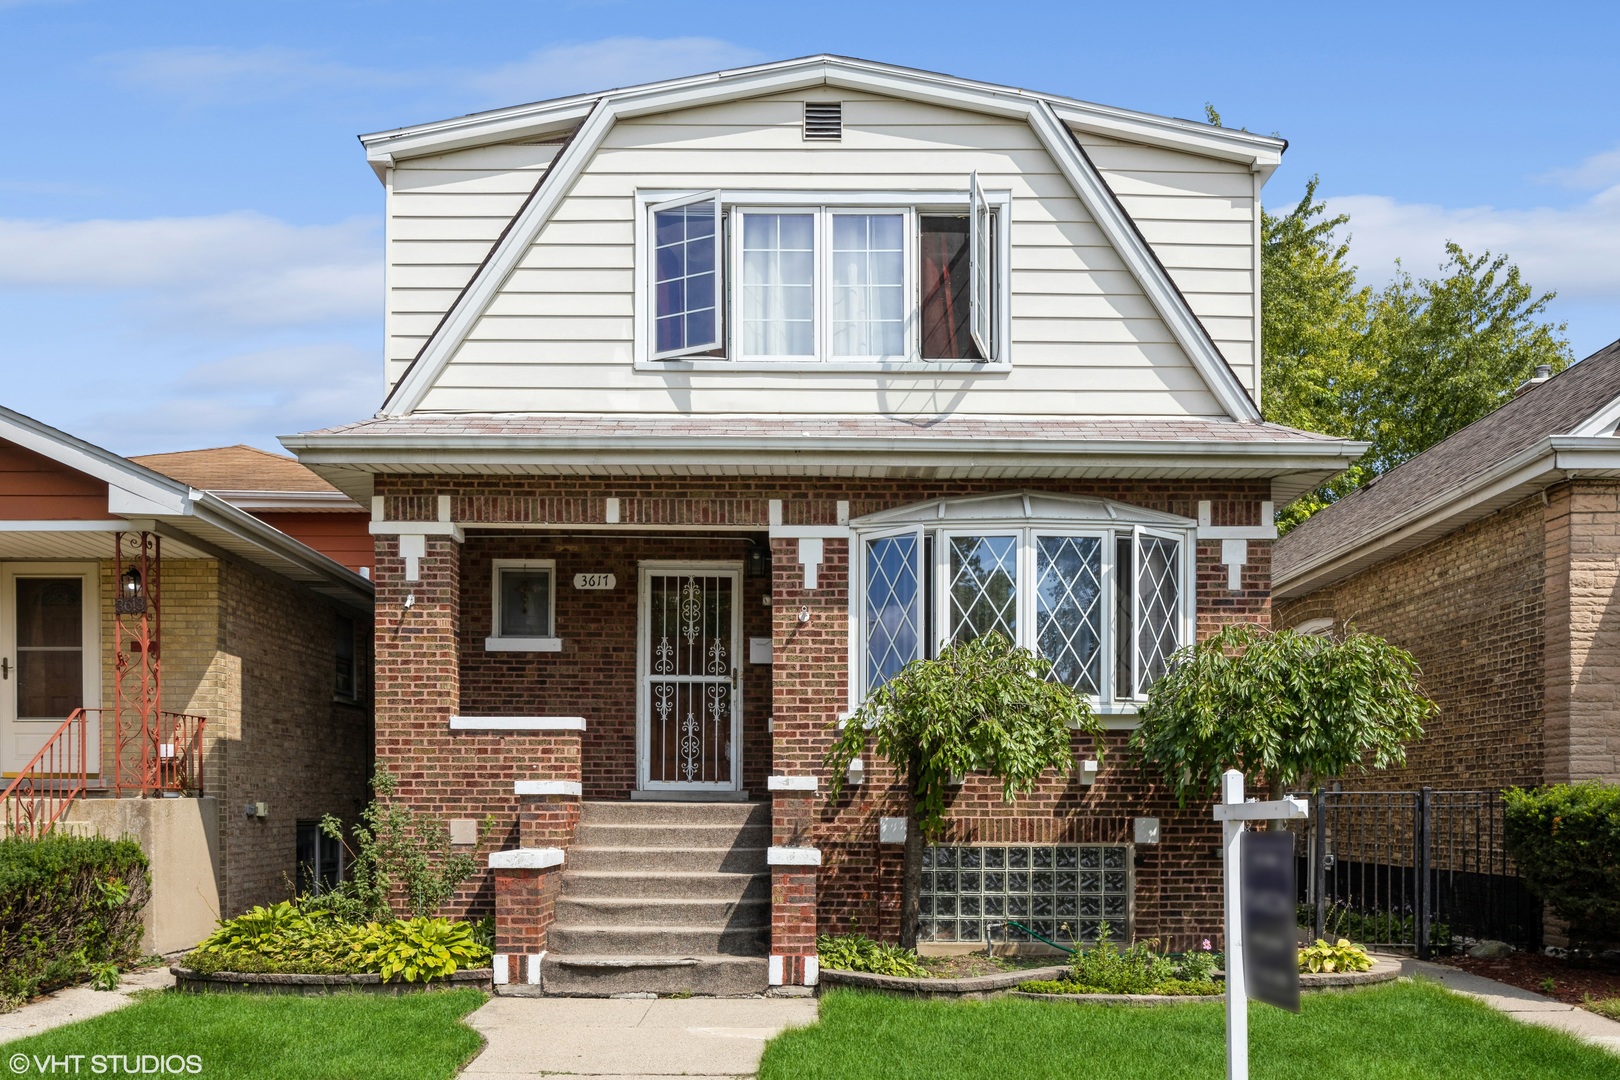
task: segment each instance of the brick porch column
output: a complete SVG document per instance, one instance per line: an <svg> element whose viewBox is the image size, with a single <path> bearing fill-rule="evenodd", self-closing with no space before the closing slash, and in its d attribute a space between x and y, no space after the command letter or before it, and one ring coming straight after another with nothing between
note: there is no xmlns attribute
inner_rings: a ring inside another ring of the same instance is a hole
<svg viewBox="0 0 1620 1080"><path fill-rule="evenodd" d="M515 984L538 988L547 935L553 920L564 854L558 847L523 847L517 849L490 853L489 864L494 876L496 940L494 960L494 983L499 987Z"/></svg>
<svg viewBox="0 0 1620 1080"><path fill-rule="evenodd" d="M813 806L819 783L817 777L772 775L767 780L773 803L772 845L766 857L771 869L772 899L771 951L769 963L770 985L815 986L818 980L817 935L817 877L822 853L808 843L812 826Z"/></svg>

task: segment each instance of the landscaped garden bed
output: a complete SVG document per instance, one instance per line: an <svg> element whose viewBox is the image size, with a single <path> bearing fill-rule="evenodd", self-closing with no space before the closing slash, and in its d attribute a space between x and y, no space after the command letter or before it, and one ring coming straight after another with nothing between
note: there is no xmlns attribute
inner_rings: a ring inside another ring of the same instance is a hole
<svg viewBox="0 0 1620 1080"><path fill-rule="evenodd" d="M350 992L393 994L440 989L467 988L487 990L492 988L493 969L485 967L459 970L447 976L408 983L398 978L386 979L375 973L327 974L250 973L225 971L204 973L176 964L169 969L175 975L177 989L187 992L233 991L237 992L315 995Z"/></svg>
<svg viewBox="0 0 1620 1080"><path fill-rule="evenodd" d="M1515 952L1503 958L1445 957L1438 962L1478 975L1550 997L1569 1004L1586 1007L1620 1020L1620 970L1599 961L1548 956L1538 952Z"/></svg>

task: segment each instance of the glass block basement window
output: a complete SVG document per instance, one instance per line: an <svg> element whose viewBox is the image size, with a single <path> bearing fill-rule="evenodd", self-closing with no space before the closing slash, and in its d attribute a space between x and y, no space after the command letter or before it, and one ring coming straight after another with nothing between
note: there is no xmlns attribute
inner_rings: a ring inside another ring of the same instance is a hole
<svg viewBox="0 0 1620 1080"><path fill-rule="evenodd" d="M1032 934L1010 923L1016 922L1037 934L1063 944L1097 940L1099 924L1105 921L1111 925L1111 938L1129 937L1130 883L1128 848L1122 845L988 846L939 846L924 848L919 918L919 941L997 944L1038 941Z"/></svg>

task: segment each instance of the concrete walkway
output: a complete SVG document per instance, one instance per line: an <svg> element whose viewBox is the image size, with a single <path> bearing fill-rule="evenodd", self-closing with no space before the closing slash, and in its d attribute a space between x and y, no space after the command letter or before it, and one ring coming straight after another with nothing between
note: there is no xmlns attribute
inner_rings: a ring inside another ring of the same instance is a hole
<svg viewBox="0 0 1620 1080"><path fill-rule="evenodd" d="M1440 983L1452 990L1473 997L1523 1022L1568 1032L1587 1042L1620 1054L1620 1024L1582 1008L1506 984L1445 966L1407 958L1402 960L1402 975L1421 976Z"/></svg>
<svg viewBox="0 0 1620 1080"><path fill-rule="evenodd" d="M9 1013L0 1014L0 1043L41 1033L71 1023L108 1013L131 1003L133 991L174 986L174 978L166 965L124 975L117 989L112 991L97 991L86 985L70 987L53 993Z"/></svg>
<svg viewBox="0 0 1620 1080"><path fill-rule="evenodd" d="M594 999L496 996L466 1021L489 1041L486 1049L460 1074L468 1080L511 1080L538 1076L591 1077L595 1080L658 1080L669 1076L747 1078L755 1074L766 1041L785 1029L813 1023L817 1017L816 1001L808 998Z"/></svg>

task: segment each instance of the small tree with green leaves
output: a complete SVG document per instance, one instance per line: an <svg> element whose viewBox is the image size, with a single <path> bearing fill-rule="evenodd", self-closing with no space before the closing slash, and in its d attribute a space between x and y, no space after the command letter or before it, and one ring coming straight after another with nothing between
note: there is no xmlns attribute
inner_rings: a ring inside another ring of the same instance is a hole
<svg viewBox="0 0 1620 1080"><path fill-rule="evenodd" d="M326 909L354 922L394 920L393 901L401 899L412 918L430 918L479 868L472 854L453 850L447 828L436 818L420 815L395 798L397 779L385 769L379 769L371 781L375 799L362 810L360 819L347 834L341 820L329 814L322 819L321 831L345 846L349 871L344 883L313 899L310 905ZM492 823L488 818L480 829L480 840Z"/></svg>
<svg viewBox="0 0 1620 1080"><path fill-rule="evenodd" d="M1073 732L1099 737L1103 729L1086 700L1066 686L1049 679L1050 662L994 633L981 638L948 645L935 658L914 660L872 692L844 724L824 761L832 773L831 796L838 799L848 767L870 744L895 767L910 803L904 857L900 940L907 947L915 946L923 844L943 831L946 796L953 778L979 772L999 779L1006 802L1029 792L1049 768L1065 774L1073 765Z"/></svg>
<svg viewBox="0 0 1620 1080"><path fill-rule="evenodd" d="M1341 637L1269 631L1255 624L1235 624L1178 653L1166 674L1152 686L1129 744L1145 768L1158 771L1181 803L1215 794L1222 771L1234 767L1258 784L1279 790L1342 775L1353 768L1404 766L1406 745L1422 736L1422 725L1437 707L1419 691L1419 668L1411 654L1373 635L1351 631Z"/></svg>

